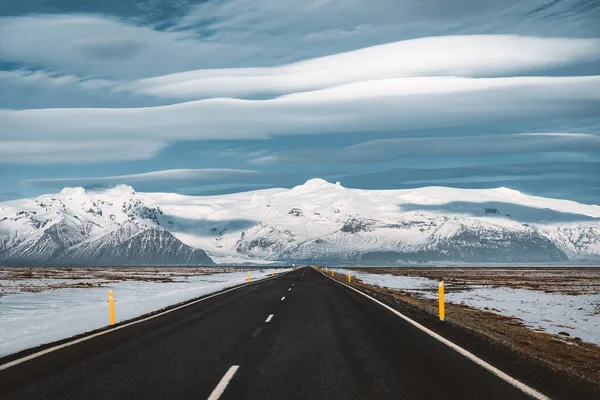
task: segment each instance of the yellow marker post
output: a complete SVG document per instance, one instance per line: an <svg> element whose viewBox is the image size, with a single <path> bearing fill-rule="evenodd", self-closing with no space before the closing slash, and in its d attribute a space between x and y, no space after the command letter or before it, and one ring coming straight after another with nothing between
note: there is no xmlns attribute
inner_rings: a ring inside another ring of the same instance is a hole
<svg viewBox="0 0 600 400"><path fill-rule="evenodd" d="M351 283L351 276L349 271L348 274L348 283Z"/></svg>
<svg viewBox="0 0 600 400"><path fill-rule="evenodd" d="M114 325L115 323L115 314L114 299L114 295L112 290L109 290L108 293L109 311L110 325Z"/></svg>
<svg viewBox="0 0 600 400"><path fill-rule="evenodd" d="M251 280L250 272L248 270L247 282L250 282Z"/></svg>
<svg viewBox="0 0 600 400"><path fill-rule="evenodd" d="M272 269L272 278L274 275L274 269Z"/></svg>
<svg viewBox="0 0 600 400"><path fill-rule="evenodd" d="M331 276L334 277L334 271L332 268L331 272Z"/></svg>
<svg viewBox="0 0 600 400"><path fill-rule="evenodd" d="M441 321L445 321L444 296L444 282L443 280L439 282L438 290L439 294L439 317Z"/></svg>

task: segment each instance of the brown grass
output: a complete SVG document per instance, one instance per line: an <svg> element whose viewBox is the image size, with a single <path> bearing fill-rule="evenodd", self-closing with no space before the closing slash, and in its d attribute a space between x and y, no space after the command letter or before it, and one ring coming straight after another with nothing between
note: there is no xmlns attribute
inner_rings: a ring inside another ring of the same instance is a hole
<svg viewBox="0 0 600 400"><path fill-rule="evenodd" d="M192 277L227 272L248 270L243 268L229 267L123 267L102 268L82 267L75 268L59 267L14 268L0 268L0 296L14 293L27 292L38 292L66 288L83 288L102 287L116 282L125 281L170 282L179 279L186 279Z"/></svg>

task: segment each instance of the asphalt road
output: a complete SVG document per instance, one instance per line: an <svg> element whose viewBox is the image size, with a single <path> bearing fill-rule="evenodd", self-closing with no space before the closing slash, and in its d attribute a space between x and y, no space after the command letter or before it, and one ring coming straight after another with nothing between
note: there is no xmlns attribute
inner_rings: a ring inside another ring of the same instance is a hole
<svg viewBox="0 0 600 400"><path fill-rule="evenodd" d="M5 399L206 399L223 389L220 399L530 399L525 394L488 371L359 294L308 268L303 268L280 277L223 294L151 320L82 342L0 371L0 398ZM221 381L226 376L231 378L226 387Z"/></svg>

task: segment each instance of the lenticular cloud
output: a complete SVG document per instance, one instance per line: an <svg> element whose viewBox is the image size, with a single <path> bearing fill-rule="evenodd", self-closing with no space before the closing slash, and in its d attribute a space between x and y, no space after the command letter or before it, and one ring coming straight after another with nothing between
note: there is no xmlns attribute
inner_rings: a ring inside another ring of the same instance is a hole
<svg viewBox="0 0 600 400"><path fill-rule="evenodd" d="M322 89L345 84L384 79L407 77L434 76L494 77L503 74L514 74L578 63L600 58L600 39L576 39L525 37L509 35L475 35L432 37L395 42L276 67L262 68L234 68L197 70L144 79L125 85L120 89L154 96L179 99L193 99L215 97L245 98L260 95L277 95Z"/></svg>

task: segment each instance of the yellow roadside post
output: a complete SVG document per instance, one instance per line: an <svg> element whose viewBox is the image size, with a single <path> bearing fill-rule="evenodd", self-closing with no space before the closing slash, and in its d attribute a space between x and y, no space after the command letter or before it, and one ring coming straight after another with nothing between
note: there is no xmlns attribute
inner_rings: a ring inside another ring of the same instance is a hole
<svg viewBox="0 0 600 400"><path fill-rule="evenodd" d="M274 269L272 269L272 278L274 275Z"/></svg>
<svg viewBox="0 0 600 400"><path fill-rule="evenodd" d="M348 274L348 283L351 283L351 276L349 271Z"/></svg>
<svg viewBox="0 0 600 400"><path fill-rule="evenodd" d="M114 325L115 323L115 316L114 299L114 295L112 290L109 290L108 293L109 311L110 325Z"/></svg>
<svg viewBox="0 0 600 400"><path fill-rule="evenodd" d="M444 282L442 279L439 283L438 287L439 297L439 317L441 321L445 320L444 299Z"/></svg>
<svg viewBox="0 0 600 400"><path fill-rule="evenodd" d="M251 280L250 271L248 271L247 280L247 282L250 282Z"/></svg>
<svg viewBox="0 0 600 400"><path fill-rule="evenodd" d="M332 268L331 272L331 276L334 277L334 271Z"/></svg>

